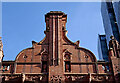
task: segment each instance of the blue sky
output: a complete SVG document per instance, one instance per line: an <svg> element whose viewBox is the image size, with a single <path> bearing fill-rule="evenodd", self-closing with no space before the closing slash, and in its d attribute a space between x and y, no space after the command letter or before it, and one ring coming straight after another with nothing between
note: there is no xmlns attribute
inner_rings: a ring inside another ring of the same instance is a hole
<svg viewBox="0 0 120 83"><path fill-rule="evenodd" d="M101 3L99 2L58 2L7 2L3 2L2 5L2 35L4 56L4 60L14 60L18 53L24 49L25 49L32 46L32 42L31 41L33 40L37 42L41 41L44 37L45 36L44 31L46 29L45 22L45 14L50 11L62 11L67 14L67 25L66 27L68 31L67 37L72 41L75 42L78 40L80 40L80 47L83 47L88 49L93 52L96 56L98 58L97 48L97 44L98 34L104 34L104 30L102 22L101 12L100 5L101 7Z"/></svg>

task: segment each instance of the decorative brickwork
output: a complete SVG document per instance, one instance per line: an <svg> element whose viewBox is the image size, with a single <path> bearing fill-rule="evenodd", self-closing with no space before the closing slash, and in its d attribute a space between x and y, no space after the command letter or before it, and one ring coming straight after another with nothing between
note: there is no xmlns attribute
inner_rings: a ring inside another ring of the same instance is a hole
<svg viewBox="0 0 120 83"><path fill-rule="evenodd" d="M22 83L23 82L33 82L37 83L42 82L47 82L52 81L52 82L56 81L63 82L68 82L73 81L73 82L77 81L86 82L97 82L95 81L104 82L113 82L114 80L114 75L118 74L114 72L120 71L119 70L119 64L115 61L120 59L112 57L113 55L113 50L110 50L110 62L97 61L96 57L95 56L92 52L87 49L80 47L79 46L79 41L75 42L75 43L71 41L66 37L66 34L67 30L66 29L67 15L62 12L58 11L51 11L45 15L46 29L46 31L44 31L46 36L45 37L42 41L38 42L32 41L32 46L33 47L22 50L16 57L15 61L11 62L4 62L3 60L3 66L5 65L14 65L12 70L11 66L10 67L10 71L6 72L3 72L3 80L5 81L9 81L11 80L5 78L8 77L8 78L13 77L12 81L13 80L15 80L14 77L12 76L21 76ZM109 68L108 69L105 67L109 66ZM119 55L120 54L116 55L119 56ZM12 73L10 72L11 70L12 72ZM116 47L115 50L117 49ZM118 53L120 52L115 52ZM112 60L112 65L111 63Z"/></svg>

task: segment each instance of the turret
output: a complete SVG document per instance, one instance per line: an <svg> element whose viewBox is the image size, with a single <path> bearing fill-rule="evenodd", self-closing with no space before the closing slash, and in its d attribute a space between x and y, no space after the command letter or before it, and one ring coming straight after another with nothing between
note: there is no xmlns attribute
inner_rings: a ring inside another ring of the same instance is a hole
<svg viewBox="0 0 120 83"><path fill-rule="evenodd" d="M111 69L113 72L115 79L116 83L119 83L120 81L120 46L117 40L112 36L111 35L111 39L109 43L109 59L111 63L112 67L111 65L112 68Z"/></svg>

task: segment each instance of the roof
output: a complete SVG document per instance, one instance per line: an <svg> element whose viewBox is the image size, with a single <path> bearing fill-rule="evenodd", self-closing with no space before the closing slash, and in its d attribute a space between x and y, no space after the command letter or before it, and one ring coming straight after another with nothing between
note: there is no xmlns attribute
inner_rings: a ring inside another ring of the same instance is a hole
<svg viewBox="0 0 120 83"><path fill-rule="evenodd" d="M63 17L67 17L67 14L66 14L61 11L52 11L48 12L46 15L45 13L45 17L49 17L51 15L63 15Z"/></svg>

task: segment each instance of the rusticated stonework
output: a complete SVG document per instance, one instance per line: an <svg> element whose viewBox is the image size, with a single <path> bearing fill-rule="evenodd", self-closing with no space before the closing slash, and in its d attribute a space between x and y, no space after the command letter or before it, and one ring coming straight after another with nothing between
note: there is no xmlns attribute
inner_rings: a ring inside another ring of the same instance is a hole
<svg viewBox="0 0 120 83"><path fill-rule="evenodd" d="M66 29L67 15L62 12L58 11L51 11L45 15L46 29L46 31L44 31L45 35L46 35L42 41L38 42L32 41L32 47L22 50L16 57L15 61L2 61L2 72L3 83L6 82L12 82L19 83L23 82L26 83L26 82L30 83L51 82L56 82L54 81L61 82L86 82L84 83L91 82L112 82L116 81L115 75L118 74L119 68L118 69L119 63L116 62L116 60L119 60L118 57L111 57L113 52L113 51L110 50L110 62L98 61L97 60L95 56L92 52L87 49L80 47L79 46L79 41L76 41L75 43L69 40L66 36L67 31ZM117 70L113 67L117 67L118 68Z"/></svg>

